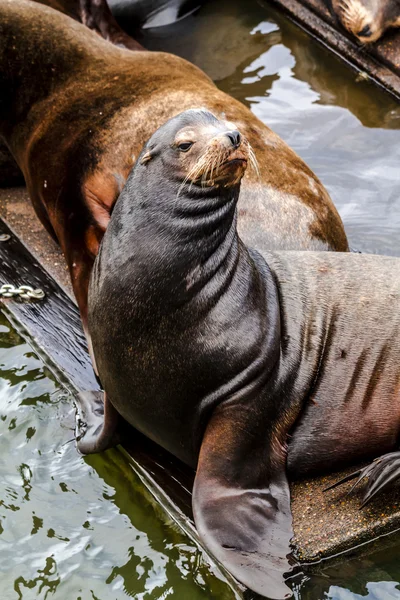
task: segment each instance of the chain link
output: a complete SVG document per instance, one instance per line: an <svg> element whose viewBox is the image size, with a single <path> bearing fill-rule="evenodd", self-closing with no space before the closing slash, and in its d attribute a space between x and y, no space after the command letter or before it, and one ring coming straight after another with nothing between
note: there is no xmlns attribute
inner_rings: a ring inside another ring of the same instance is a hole
<svg viewBox="0 0 400 600"><path fill-rule="evenodd" d="M0 288L0 297L9 298L13 297L18 296L23 299L27 300L36 299L43 299L45 296L45 292L41 289L34 289L30 286L26 285L21 285L20 287L16 287L11 284L3 284Z"/></svg>
<svg viewBox="0 0 400 600"><path fill-rule="evenodd" d="M22 285L17 287L11 284L4 284L0 286L0 297L7 298L15 297L19 297L25 300L30 300L35 299L39 300L45 298L45 292L41 289L35 289L30 286L26 285ZM12 237L8 234L0 234L0 242L8 242Z"/></svg>

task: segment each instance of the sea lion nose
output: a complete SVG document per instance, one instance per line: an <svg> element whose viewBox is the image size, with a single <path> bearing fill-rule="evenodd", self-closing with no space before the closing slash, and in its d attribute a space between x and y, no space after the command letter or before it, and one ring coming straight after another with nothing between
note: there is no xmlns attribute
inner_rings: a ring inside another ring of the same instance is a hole
<svg viewBox="0 0 400 600"><path fill-rule="evenodd" d="M240 146L241 140L241 136L239 132L240 131L234 130L236 131L231 131L226 134L229 139L230 140L232 145L234 148L238 148Z"/></svg>
<svg viewBox="0 0 400 600"><path fill-rule="evenodd" d="M357 35L360 37L369 37L372 35L372 31L370 25L366 25L363 29L359 31Z"/></svg>

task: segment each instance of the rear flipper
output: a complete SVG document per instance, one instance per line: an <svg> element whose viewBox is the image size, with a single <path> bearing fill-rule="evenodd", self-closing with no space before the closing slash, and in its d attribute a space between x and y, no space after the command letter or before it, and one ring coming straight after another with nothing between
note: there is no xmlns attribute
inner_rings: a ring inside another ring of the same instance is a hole
<svg viewBox="0 0 400 600"><path fill-rule="evenodd" d="M350 494L364 479L369 478L366 487L363 499L362 507L366 505L375 495L387 488L400 478L400 451L383 455L375 460L369 465L347 476L328 488L327 490L332 489L350 480L357 478L357 480L349 492Z"/></svg>
<svg viewBox="0 0 400 600"><path fill-rule="evenodd" d="M283 574L291 570L287 556L290 552L290 540L292 536L292 521L290 507L290 493L285 471L286 456L284 450L272 433L253 426L253 417L242 408L237 415L235 408L223 404L216 409L207 427L202 443L193 493L193 511L196 525L201 539L214 556L241 582L252 590L271 599L284 599L293 595L284 582ZM245 421L250 416L250 423Z"/></svg>
<svg viewBox="0 0 400 600"><path fill-rule="evenodd" d="M133 51L144 50L142 46L127 34L118 24L113 16L106 0L84 0L81 6L81 15L82 23L91 29L95 31L105 39L116 45Z"/></svg>
<svg viewBox="0 0 400 600"><path fill-rule="evenodd" d="M81 392L75 399L77 411L76 418L76 438L78 451L84 454L90 454L102 451L116 446L119 442L119 436L117 431L119 420L119 415L108 399L104 392Z"/></svg>

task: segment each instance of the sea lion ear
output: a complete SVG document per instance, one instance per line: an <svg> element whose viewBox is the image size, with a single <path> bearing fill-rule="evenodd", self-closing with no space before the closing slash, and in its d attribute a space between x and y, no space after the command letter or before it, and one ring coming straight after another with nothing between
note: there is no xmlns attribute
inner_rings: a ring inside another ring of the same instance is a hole
<svg viewBox="0 0 400 600"><path fill-rule="evenodd" d="M214 412L207 427L202 443L193 493L193 512L198 533L206 548L242 583L255 592L271 599L284 599L292 596L291 590L285 585L283 575L291 570L287 556L290 552L290 540L292 536L292 521L290 507L290 494L285 472L285 460L275 456L274 443L265 442L269 432L260 435L260 429L253 435L243 422L238 423L235 417L235 408L231 406L224 410L224 405L220 405ZM262 435L261 446L258 438Z"/></svg>
<svg viewBox="0 0 400 600"><path fill-rule="evenodd" d="M153 155L151 151L149 150L142 156L140 160L140 164L144 165L148 163L153 157Z"/></svg>

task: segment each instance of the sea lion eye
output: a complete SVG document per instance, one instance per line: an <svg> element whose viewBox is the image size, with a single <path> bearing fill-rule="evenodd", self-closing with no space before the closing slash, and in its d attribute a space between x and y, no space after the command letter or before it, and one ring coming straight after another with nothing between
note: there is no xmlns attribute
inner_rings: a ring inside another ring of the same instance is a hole
<svg viewBox="0 0 400 600"><path fill-rule="evenodd" d="M177 145L178 149L182 152L186 152L192 147L193 143L194 142L183 142Z"/></svg>

